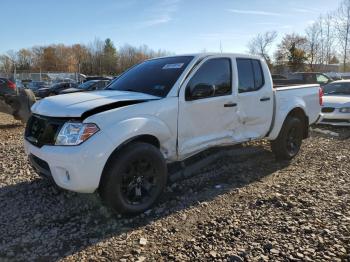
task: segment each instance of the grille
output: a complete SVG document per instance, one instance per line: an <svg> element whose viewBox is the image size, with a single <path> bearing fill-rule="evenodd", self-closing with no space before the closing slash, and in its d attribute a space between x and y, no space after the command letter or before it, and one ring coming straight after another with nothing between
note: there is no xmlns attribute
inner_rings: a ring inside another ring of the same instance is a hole
<svg viewBox="0 0 350 262"><path fill-rule="evenodd" d="M329 107L323 107L321 111L324 113L330 113L334 112L335 108Z"/></svg>
<svg viewBox="0 0 350 262"><path fill-rule="evenodd" d="M67 120L65 119L61 119L48 117L44 117L36 115L32 115L28 121L25 132L25 137L27 141L34 145L38 147L42 147L44 145L54 145L56 137L60 129Z"/></svg>

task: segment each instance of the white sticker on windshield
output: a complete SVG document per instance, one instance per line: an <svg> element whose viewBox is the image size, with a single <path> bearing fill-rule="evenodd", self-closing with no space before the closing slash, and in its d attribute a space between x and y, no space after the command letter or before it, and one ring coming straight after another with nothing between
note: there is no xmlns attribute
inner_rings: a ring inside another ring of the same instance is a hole
<svg viewBox="0 0 350 262"><path fill-rule="evenodd" d="M177 63L175 64L168 64L164 65L162 69L176 69L183 68L181 67L185 64L183 63Z"/></svg>

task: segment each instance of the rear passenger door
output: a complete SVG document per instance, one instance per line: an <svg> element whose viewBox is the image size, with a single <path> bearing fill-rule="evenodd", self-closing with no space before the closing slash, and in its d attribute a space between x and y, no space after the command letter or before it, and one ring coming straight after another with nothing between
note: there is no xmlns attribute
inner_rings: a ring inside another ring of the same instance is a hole
<svg viewBox="0 0 350 262"><path fill-rule="evenodd" d="M237 112L239 123L240 131L243 138L245 140L260 138L266 136L270 128L273 115L273 95L271 78L266 79L265 76L269 76L269 70L265 64L261 63L259 59L238 58L236 59L237 65L238 87L238 108Z"/></svg>

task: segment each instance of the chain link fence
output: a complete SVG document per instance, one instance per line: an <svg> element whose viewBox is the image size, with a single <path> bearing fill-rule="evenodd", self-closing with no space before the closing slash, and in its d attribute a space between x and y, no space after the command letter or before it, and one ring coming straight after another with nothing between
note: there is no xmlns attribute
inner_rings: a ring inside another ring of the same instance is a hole
<svg viewBox="0 0 350 262"><path fill-rule="evenodd" d="M82 74L80 74L76 72L72 73L68 72L42 72L18 71L10 73L6 72L1 72L0 70L0 77L3 77L11 79L18 82L18 81L22 82L41 81L45 82L49 84L57 82L68 81L72 81L80 83L84 80L86 76Z"/></svg>

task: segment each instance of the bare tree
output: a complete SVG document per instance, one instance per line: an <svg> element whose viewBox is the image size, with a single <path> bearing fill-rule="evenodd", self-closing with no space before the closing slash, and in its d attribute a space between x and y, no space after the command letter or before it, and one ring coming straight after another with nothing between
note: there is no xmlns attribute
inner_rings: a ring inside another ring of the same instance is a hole
<svg viewBox="0 0 350 262"><path fill-rule="evenodd" d="M321 34L322 34L322 28L319 22L315 22L306 29L306 55L310 68L313 72L314 66L317 60L320 56L322 57L323 50Z"/></svg>
<svg viewBox="0 0 350 262"><path fill-rule="evenodd" d="M0 67L1 71L2 71L7 74L10 74L12 70L13 66L13 64L10 59L7 55L0 55Z"/></svg>
<svg viewBox="0 0 350 262"><path fill-rule="evenodd" d="M280 67L288 67L290 71L304 70L304 64L307 59L307 45L306 47L307 39L303 36L294 33L292 34L288 34L284 36L280 44L278 45L274 55L275 57L276 65Z"/></svg>
<svg viewBox="0 0 350 262"><path fill-rule="evenodd" d="M329 64L331 60L334 55L334 49L333 51L334 46L333 42L334 42L333 24L334 19L332 15L331 14L327 14L327 15L323 20L323 24L322 24L324 35L323 34L324 42L325 58L326 64Z"/></svg>
<svg viewBox="0 0 350 262"><path fill-rule="evenodd" d="M270 64L271 62L270 58L268 53L271 46L277 37L277 35L276 31L269 31L262 34L258 34L257 36L250 40L249 44L248 42L248 47L249 53L262 56L266 61L266 62Z"/></svg>
<svg viewBox="0 0 350 262"><path fill-rule="evenodd" d="M337 37L340 45L342 49L343 57L343 64L344 72L346 69L346 65L348 57L348 51L350 35L350 0L343 0L340 5L337 11L336 15L335 24L335 28L337 33Z"/></svg>

